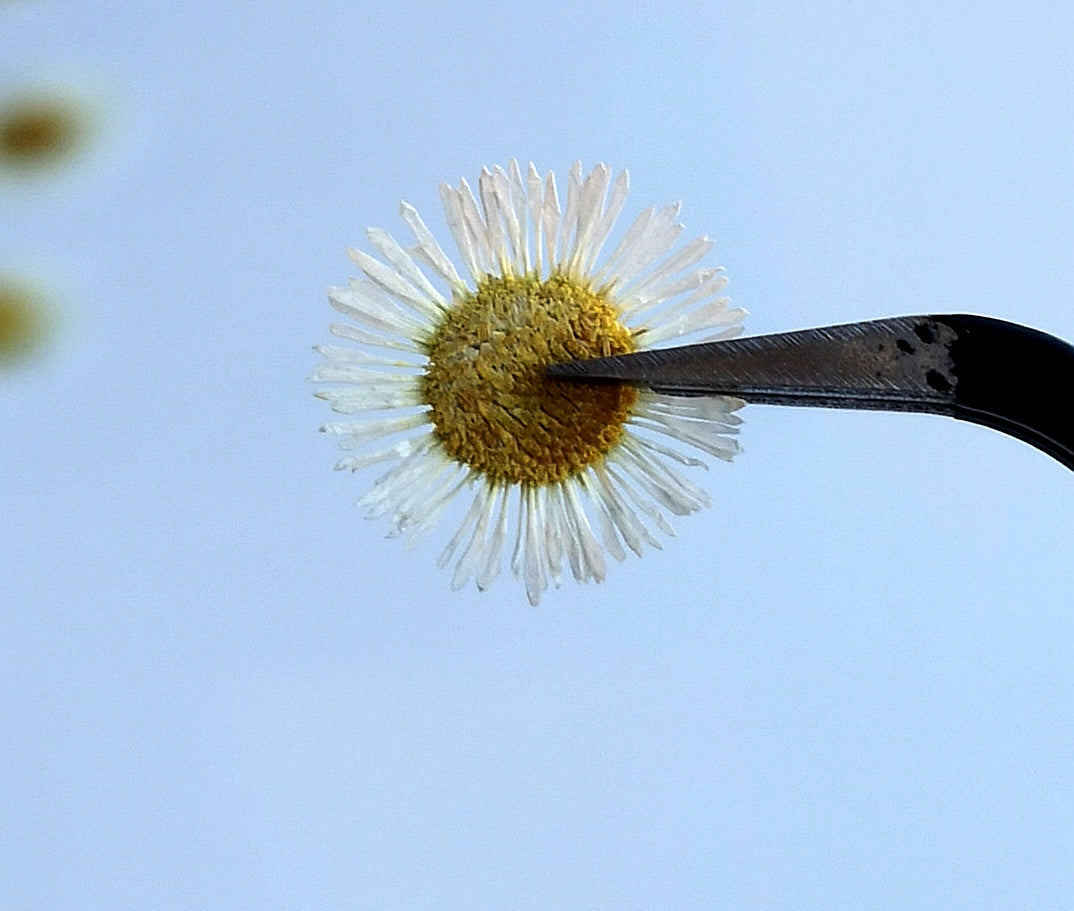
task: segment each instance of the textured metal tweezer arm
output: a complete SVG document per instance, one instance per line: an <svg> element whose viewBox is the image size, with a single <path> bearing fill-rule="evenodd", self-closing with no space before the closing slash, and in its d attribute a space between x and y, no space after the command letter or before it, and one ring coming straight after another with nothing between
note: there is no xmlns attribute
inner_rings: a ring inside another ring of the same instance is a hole
<svg viewBox="0 0 1074 911"><path fill-rule="evenodd" d="M1027 327L987 317L959 314L907 316L671 348L561 364L548 368L549 376L574 380L631 382L646 385L655 391L677 395L728 394L753 403L936 413L987 426L1025 441L1074 471L1074 347L1057 338Z"/></svg>

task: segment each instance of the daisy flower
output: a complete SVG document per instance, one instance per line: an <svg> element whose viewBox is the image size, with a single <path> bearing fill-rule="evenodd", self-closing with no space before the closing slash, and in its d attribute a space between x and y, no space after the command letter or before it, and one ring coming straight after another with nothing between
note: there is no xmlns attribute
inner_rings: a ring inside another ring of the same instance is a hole
<svg viewBox="0 0 1074 911"><path fill-rule="evenodd" d="M737 335L745 311L729 308L722 268L698 266L713 244L704 236L679 247L678 205L643 210L614 244L609 239L629 192L626 171L615 177L601 164L584 177L577 162L570 172L562 208L552 173L542 179L532 163L524 173L513 160L508 167L481 171L476 198L466 181L439 190L461 267L451 260L413 207L403 202L400 213L415 242L405 247L382 229L369 229L367 237L378 258L353 248L347 253L363 276L327 293L332 306L348 320L330 325L331 334L355 345L317 347L325 360L311 379L336 385L316 392L337 412L359 418L322 426L351 454L335 467L356 470L378 464L390 466L359 503L409 542L432 527L451 502L463 497L470 504L438 560L441 567L454 562L454 589L473 581L483 590L498 576L505 549L531 603L536 604L550 581L559 586L566 566L577 581L604 580L607 558L662 545L655 533L674 534L665 514L686 515L710 503L706 493L674 466L704 466L674 444L682 443L723 460L734 457L741 400L727 397L673 397L619 384L578 384L548 379L543 372L550 363L629 352L690 336L696 342Z"/></svg>

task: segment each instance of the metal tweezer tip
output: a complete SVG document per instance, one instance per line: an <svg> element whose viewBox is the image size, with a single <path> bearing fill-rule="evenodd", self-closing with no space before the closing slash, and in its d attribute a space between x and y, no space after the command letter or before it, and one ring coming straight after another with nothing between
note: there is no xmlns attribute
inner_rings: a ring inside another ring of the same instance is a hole
<svg viewBox="0 0 1074 911"><path fill-rule="evenodd" d="M1058 338L1027 327L984 316L954 314L907 316L705 343L552 365L547 375L564 380L632 382L671 395L731 394L752 403L876 410L929 412L987 426L1025 441L1074 470L1074 411L1069 402L1074 389L1074 347Z"/></svg>

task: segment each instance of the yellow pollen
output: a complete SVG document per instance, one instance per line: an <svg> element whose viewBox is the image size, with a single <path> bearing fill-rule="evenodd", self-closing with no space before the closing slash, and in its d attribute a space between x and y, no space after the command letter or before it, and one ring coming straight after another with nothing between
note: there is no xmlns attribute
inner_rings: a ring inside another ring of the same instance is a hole
<svg viewBox="0 0 1074 911"><path fill-rule="evenodd" d="M620 439L637 395L632 387L619 384L575 384L548 379L543 372L548 365L569 360L625 353L635 350L632 334L620 322L606 296L571 278L556 273L545 280L532 276L484 277L475 291L455 301L426 345L429 362L421 382L424 401L429 404L435 433L451 457L496 481L539 486L557 482L602 459Z"/></svg>

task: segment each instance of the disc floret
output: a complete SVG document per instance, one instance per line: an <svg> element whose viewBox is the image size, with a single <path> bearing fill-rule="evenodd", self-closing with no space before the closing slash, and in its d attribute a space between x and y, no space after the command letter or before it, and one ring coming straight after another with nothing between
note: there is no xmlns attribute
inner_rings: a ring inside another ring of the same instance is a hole
<svg viewBox="0 0 1074 911"><path fill-rule="evenodd" d="M421 381L422 398L430 407L434 432L450 456L496 482L542 485L558 482L603 459L620 438L638 394L632 387L618 384L585 385L567 384L548 379L543 373L549 364L576 359L625 353L635 350L632 335L618 320L614 308L605 295L574 278L558 273L544 279L534 276L485 276L475 289L446 312L427 347L429 361Z"/></svg>

